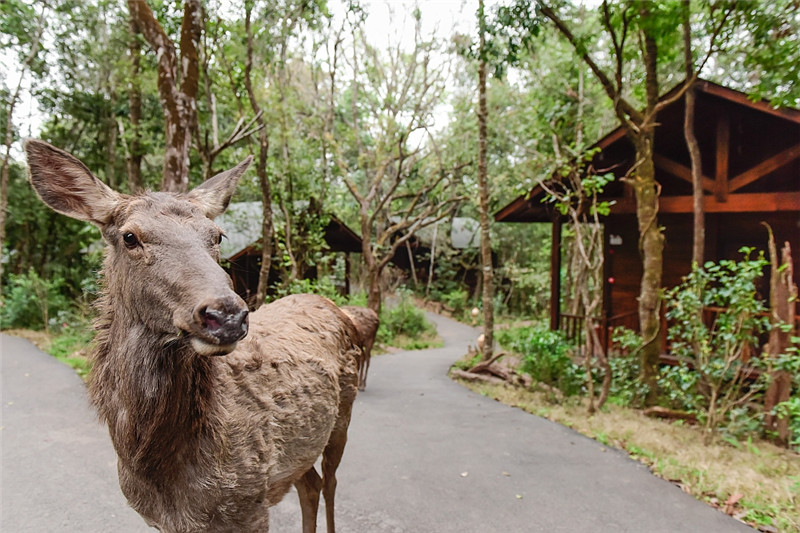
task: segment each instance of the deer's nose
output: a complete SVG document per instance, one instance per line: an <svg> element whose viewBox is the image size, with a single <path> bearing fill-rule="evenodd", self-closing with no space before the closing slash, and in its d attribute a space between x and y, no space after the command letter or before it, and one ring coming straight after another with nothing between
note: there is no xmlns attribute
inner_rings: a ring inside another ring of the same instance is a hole
<svg viewBox="0 0 800 533"><path fill-rule="evenodd" d="M194 312L194 319L204 332L216 340L218 344L223 345L232 344L240 340L248 333L249 323L248 317L249 311L242 301L237 301L229 298L214 301L199 305Z"/></svg>

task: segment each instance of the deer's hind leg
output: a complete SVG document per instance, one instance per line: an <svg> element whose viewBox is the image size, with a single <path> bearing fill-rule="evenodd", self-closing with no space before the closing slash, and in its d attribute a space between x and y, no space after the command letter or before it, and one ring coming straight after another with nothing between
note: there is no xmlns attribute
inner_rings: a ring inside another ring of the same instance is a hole
<svg viewBox="0 0 800 533"><path fill-rule="evenodd" d="M317 524L317 515L322 485L322 480L313 465L295 484L297 490L301 508L302 516L303 533L315 533Z"/></svg>
<svg viewBox="0 0 800 533"><path fill-rule="evenodd" d="M322 493L325 499L327 533L335 533L334 510L334 501L337 482L335 473L341 461L345 446L347 442L347 433L352 412L352 407L357 393L358 373L356 372L343 384L341 392L338 416L333 430L322 456Z"/></svg>

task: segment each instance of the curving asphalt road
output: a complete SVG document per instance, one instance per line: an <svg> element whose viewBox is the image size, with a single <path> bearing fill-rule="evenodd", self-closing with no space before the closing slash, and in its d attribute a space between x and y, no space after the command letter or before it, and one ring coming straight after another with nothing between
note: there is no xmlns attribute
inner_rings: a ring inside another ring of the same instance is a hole
<svg viewBox="0 0 800 533"><path fill-rule="evenodd" d="M449 365L463 354L478 334L471 327L431 314L445 342L444 348L377 356L372 361L368 388L357 399L350 428L350 440L338 472L337 527L340 533L406 533L643 532L686 532L723 533L754 531L747 526L699 502L618 451L607 448L564 427L487 399L455 384L445 376ZM152 532L126 504L117 486L114 453L107 435L88 408L82 381L68 368L23 340L0 334L2 357L2 416L0 434L2 449L2 500L0 532ZM290 494L272 510L271 531L279 533L301 531L297 496ZM320 509L320 530L324 531L324 516Z"/></svg>

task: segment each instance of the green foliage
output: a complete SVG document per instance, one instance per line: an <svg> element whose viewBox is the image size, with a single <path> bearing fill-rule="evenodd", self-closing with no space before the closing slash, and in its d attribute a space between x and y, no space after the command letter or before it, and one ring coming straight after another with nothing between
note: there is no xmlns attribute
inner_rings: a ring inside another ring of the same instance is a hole
<svg viewBox="0 0 800 533"><path fill-rule="evenodd" d="M78 352L83 351L91 342L94 336L94 333L89 324L82 323L74 326L69 326L59 333L52 341L47 349L48 352L59 360L69 365L83 378L87 377L91 369L91 364L87 358Z"/></svg>
<svg viewBox="0 0 800 533"><path fill-rule="evenodd" d="M377 339L380 344L389 345L396 345L402 341L402 347L406 349L420 349L430 346L430 337L435 334L435 327L426 320L424 311L415 304L410 292L406 290L398 290L399 302L395 305L386 305L381 309L380 324Z"/></svg>
<svg viewBox="0 0 800 533"><path fill-rule="evenodd" d="M790 447L795 451L800 452L800 397L794 396L788 400L777 405L773 410L773 414L775 414L781 419L788 420L788 424L790 433L789 442Z"/></svg>
<svg viewBox="0 0 800 533"><path fill-rule="evenodd" d="M497 331L496 335L499 343L508 349L520 354L522 358L520 370L529 375L536 381L557 388L567 396L579 394L582 390L585 379L583 368L575 363L571 358L572 348L561 332L549 330L546 326L538 325Z"/></svg>
<svg viewBox="0 0 800 533"><path fill-rule="evenodd" d="M800 107L800 84L786 81L800 79L800 6L793 0L774 0L769 2L743 2L735 4L734 18L735 38L728 39L721 57L720 75L725 77L722 82L750 93L754 99L768 98L774 106Z"/></svg>
<svg viewBox="0 0 800 533"><path fill-rule="evenodd" d="M758 297L756 282L761 276L763 268L767 263L762 254L754 259L749 258L753 249L742 248L744 256L742 261L723 260L718 263L707 262L703 268L695 267L682 283L667 292L665 297L668 305L667 318L670 322L667 336L672 351L678 358L679 366L663 369L659 383L667 393L671 403L696 414L705 425L707 439L720 427L729 433L736 431L736 427L747 428L752 424L742 421L747 415L747 403L766 387L766 372L756 381L745 381L749 373L744 361L752 347L758 346L758 336L770 328L764 305ZM762 359L754 357L746 364L753 368L764 367Z"/></svg>
<svg viewBox="0 0 800 533"><path fill-rule="evenodd" d="M59 292L65 298L86 302L95 293L96 271L100 268L102 256L102 243L99 230L93 226L55 213L42 204L25 178L25 172L18 164L10 167L9 196L6 225L6 248L4 252L3 285L8 286L11 282L10 275L27 275L32 269L40 279L59 280Z"/></svg>
<svg viewBox="0 0 800 533"><path fill-rule="evenodd" d="M641 347L641 337L635 331L622 327L617 327L612 334L612 351L609 355L609 363L612 373L612 378L609 393L609 402L626 407L641 407L649 391L649 387L640 381L640 359L637 354L637 350Z"/></svg>
<svg viewBox="0 0 800 533"><path fill-rule="evenodd" d="M43 279L32 269L24 274L12 274L8 276L8 283L3 286L3 304L0 308L0 329L18 328L37 329L49 329L51 323L56 324L66 319L70 314L72 307L72 303L62 292L64 280L60 278Z"/></svg>
<svg viewBox="0 0 800 533"><path fill-rule="evenodd" d="M350 305L347 297L342 295L332 279L327 277L323 277L317 280L307 279L297 280L293 280L285 287L277 289L273 299L278 299L291 294L311 293L320 295L330 299L339 306L346 305Z"/></svg>
<svg viewBox="0 0 800 533"><path fill-rule="evenodd" d="M441 301L457 316L463 315L467 305L467 300L468 294L466 290L462 288L457 288L441 295Z"/></svg>

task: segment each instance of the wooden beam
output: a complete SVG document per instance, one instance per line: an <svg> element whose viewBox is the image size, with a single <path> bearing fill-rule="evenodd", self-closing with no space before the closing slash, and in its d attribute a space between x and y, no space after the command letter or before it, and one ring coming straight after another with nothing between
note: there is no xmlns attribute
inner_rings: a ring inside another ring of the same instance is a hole
<svg viewBox="0 0 800 533"><path fill-rule="evenodd" d="M616 142L625 137L626 133L626 129L620 126L594 144L592 148L598 147L604 150Z"/></svg>
<svg viewBox="0 0 800 533"><path fill-rule="evenodd" d="M720 202L713 196L704 196L704 209L706 213L738 213L761 212L790 212L796 216L800 210L800 192L781 192L779 193L760 193L730 194L725 202ZM693 196L662 196L659 200L659 213L681 214L693 212ZM611 215L636 213L636 203L625 197L606 199L615 202L611 209Z"/></svg>
<svg viewBox="0 0 800 533"><path fill-rule="evenodd" d="M657 167L672 175L690 183L693 182L690 168L664 156L659 154L654 154L653 157L654 162ZM713 180L707 176L702 177L703 188L705 191L712 192L715 190L715 185Z"/></svg>
<svg viewBox="0 0 800 533"><path fill-rule="evenodd" d="M800 124L800 111L796 109L786 108L776 108L771 105L766 100L753 101L744 93L703 80L697 80L695 87L705 93L713 95L749 108L755 109L762 112Z"/></svg>
<svg viewBox="0 0 800 533"><path fill-rule="evenodd" d="M733 178L730 182L729 191L733 192L753 182L787 164L800 156L800 142L765 160L759 164Z"/></svg>
<svg viewBox="0 0 800 533"><path fill-rule="evenodd" d="M720 116L717 124L716 135L716 154L715 177L715 196L718 201L723 202L727 200L729 189L728 179L729 175L730 126L730 118L724 111Z"/></svg>

